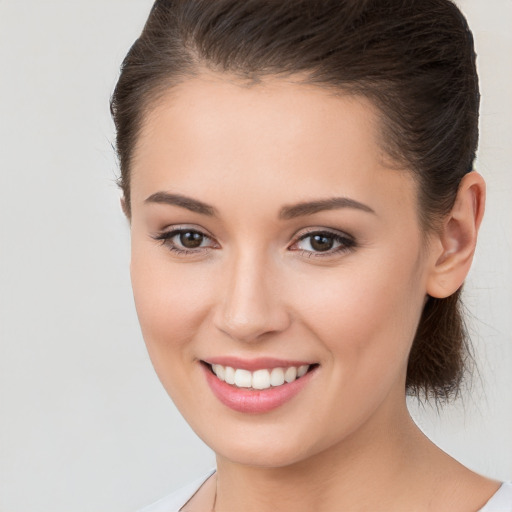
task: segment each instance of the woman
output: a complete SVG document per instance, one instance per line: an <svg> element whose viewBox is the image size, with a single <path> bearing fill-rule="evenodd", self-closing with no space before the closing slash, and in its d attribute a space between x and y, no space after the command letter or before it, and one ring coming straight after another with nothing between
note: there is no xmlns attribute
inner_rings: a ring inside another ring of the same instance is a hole
<svg viewBox="0 0 512 512"><path fill-rule="evenodd" d="M123 208L131 223L133 288L138 315L151 359L162 383L192 428L217 454L217 471L146 510L245 511L433 510L468 511L512 510L512 487L480 476L459 464L428 440L410 418L405 401L406 392L442 401L456 395L464 372L465 340L459 301L460 289L470 267L485 202L485 181L472 169L476 150L479 96L472 37L463 16L449 0L300 1L157 0L143 32L126 57L112 102L122 174Z"/></svg>

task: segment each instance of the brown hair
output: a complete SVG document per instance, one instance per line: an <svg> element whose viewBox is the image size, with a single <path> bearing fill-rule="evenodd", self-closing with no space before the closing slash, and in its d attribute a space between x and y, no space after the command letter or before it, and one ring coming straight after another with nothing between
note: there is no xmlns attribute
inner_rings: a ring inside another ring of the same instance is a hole
<svg viewBox="0 0 512 512"><path fill-rule="evenodd" d="M414 176L419 186L419 215L425 230L432 230L453 205L461 178L472 169L478 138L479 92L472 35L462 14L451 0L156 0L141 35L133 45L122 64L121 73L111 101L111 110L117 131L117 150L121 168L120 184L123 189L128 215L130 211L130 163L145 116L161 95L175 85L207 69L234 74L245 80L256 82L266 76L302 75L304 82L368 97L381 111L384 146L388 154ZM424 309L410 355L406 383L409 393L447 399L459 390L469 349L460 308L460 290L446 299L429 298Z"/></svg>

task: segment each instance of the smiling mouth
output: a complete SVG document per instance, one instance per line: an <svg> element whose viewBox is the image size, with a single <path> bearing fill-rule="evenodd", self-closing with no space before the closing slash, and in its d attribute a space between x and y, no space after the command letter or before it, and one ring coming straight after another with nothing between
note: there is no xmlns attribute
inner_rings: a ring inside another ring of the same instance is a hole
<svg viewBox="0 0 512 512"><path fill-rule="evenodd" d="M225 366L218 364L209 364L202 360L202 364L206 366L219 380L235 387L250 390L262 390L279 387L293 382L301 378L309 372L318 367L318 364L310 364L298 366L279 367L268 369L260 369L252 371Z"/></svg>

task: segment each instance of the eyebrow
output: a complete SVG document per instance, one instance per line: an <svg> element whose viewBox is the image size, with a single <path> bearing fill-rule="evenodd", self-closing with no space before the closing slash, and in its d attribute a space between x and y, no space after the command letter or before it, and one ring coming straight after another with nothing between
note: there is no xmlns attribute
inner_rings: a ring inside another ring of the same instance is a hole
<svg viewBox="0 0 512 512"><path fill-rule="evenodd" d="M303 216L312 215L319 212L329 210L345 208L350 208L360 210L369 213L375 214L374 210L368 206L355 200L344 197L335 197L326 199L303 202L292 205L284 206L279 213L279 218L283 220L288 220ZM218 216L216 208L204 202L179 194L164 192L157 192L148 197L144 203L149 203L166 204L181 207L193 212L208 216Z"/></svg>
<svg viewBox="0 0 512 512"><path fill-rule="evenodd" d="M217 216L217 211L214 207L203 202L180 194L175 194L164 192L157 192L148 197L145 201L145 203L153 203L173 205L187 209L190 211L204 215L211 216Z"/></svg>
<svg viewBox="0 0 512 512"><path fill-rule="evenodd" d="M293 205L285 206L280 210L279 217L280 219L287 220L302 216L311 215L322 211L345 208L350 208L360 210L368 213L377 214L374 210L368 206L355 200L344 197L335 197L333 198L303 202Z"/></svg>

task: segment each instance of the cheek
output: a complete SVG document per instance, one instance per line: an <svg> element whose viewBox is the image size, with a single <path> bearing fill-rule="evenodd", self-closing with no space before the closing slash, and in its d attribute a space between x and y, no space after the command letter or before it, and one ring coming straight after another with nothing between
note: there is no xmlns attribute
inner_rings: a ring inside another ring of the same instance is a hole
<svg viewBox="0 0 512 512"><path fill-rule="evenodd" d="M336 275L326 275L321 279L309 280L307 297L303 293L299 307L303 313L303 319L309 330L314 332L316 338L323 341L334 364L343 369L343 374L352 376L356 381L367 380L368 386L386 374L391 378L401 369L405 370L408 355L423 306L424 291L422 287L421 270L413 255L398 256L396 252L388 258L381 252L378 258L362 258L355 264L336 269Z"/></svg>
<svg viewBox="0 0 512 512"><path fill-rule="evenodd" d="M175 264L161 247L144 247L133 243L132 248L131 275L135 304L144 339L157 373L164 364L177 366L191 357L191 342L208 312L208 305L209 288L208 281L201 273L201 267L193 264Z"/></svg>
<svg viewBox="0 0 512 512"><path fill-rule="evenodd" d="M334 426L320 443L334 442L342 431L345 436L359 427L384 403L402 404L405 393L405 381L408 356L423 304L421 273L411 264L407 268L407 260L395 263L382 257L380 261L358 261L358 265L348 266L342 271L338 268L336 277L326 275L321 279L309 280L307 297L302 293L302 302L296 304L302 312L302 321L307 329L322 345L324 358L321 362L329 378L324 390L326 397L335 397L319 405L317 428L322 428L322 422L328 421Z"/></svg>

